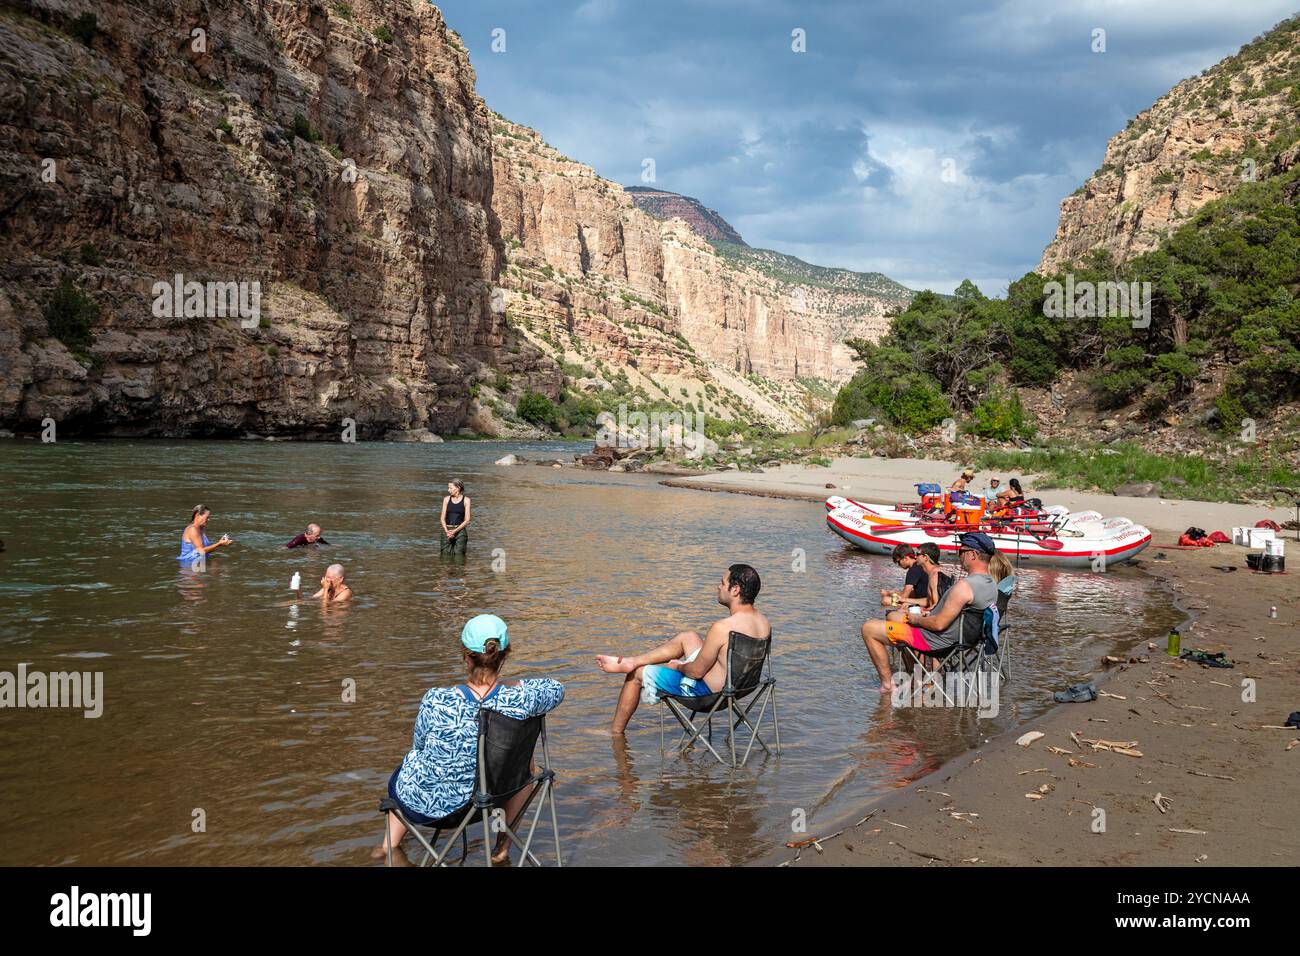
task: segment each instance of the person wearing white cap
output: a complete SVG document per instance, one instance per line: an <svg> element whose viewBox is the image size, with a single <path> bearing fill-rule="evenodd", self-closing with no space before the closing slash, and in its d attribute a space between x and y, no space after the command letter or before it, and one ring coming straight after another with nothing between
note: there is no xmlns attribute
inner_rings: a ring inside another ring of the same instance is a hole
<svg viewBox="0 0 1300 956"><path fill-rule="evenodd" d="M388 792L412 823L422 826L453 814L472 798L476 780L479 711L486 708L516 719L525 719L552 711L564 699L564 686L552 679L526 679L503 685L499 674L509 655L511 644L506 623L494 614L480 614L465 623L460 640L467 681L455 688L431 688L423 697L417 717L412 747L389 780ZM387 856L389 846L398 851L407 827L390 811L386 839L371 855L377 859ZM525 788L508 802L505 815L512 827L531 790ZM501 863L510 848L504 837L492 859ZM395 861L404 858L395 852Z"/></svg>

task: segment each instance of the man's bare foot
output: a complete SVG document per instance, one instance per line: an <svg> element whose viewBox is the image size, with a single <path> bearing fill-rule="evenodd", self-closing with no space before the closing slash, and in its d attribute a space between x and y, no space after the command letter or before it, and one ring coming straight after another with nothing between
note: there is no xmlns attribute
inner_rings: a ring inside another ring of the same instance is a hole
<svg viewBox="0 0 1300 956"><path fill-rule="evenodd" d="M607 673L629 673L635 670L635 666L626 658L610 655L597 655L596 660L598 667L603 671Z"/></svg>

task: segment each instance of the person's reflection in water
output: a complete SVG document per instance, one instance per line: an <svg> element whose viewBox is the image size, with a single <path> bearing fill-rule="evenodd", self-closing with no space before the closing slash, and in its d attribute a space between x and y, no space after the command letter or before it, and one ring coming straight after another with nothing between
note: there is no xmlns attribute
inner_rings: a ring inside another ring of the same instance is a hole
<svg viewBox="0 0 1300 956"><path fill-rule="evenodd" d="M616 805L627 811L629 816L639 811L642 803L636 798L638 786L627 738L621 735L617 736L610 735L616 770L615 782L617 787Z"/></svg>

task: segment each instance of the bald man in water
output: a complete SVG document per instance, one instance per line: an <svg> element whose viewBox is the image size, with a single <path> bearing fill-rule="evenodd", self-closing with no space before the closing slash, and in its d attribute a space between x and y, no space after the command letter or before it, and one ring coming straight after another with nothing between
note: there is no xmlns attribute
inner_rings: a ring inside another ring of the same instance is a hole
<svg viewBox="0 0 1300 956"><path fill-rule="evenodd" d="M326 571L321 581L321 589L312 596L320 598L326 603L337 603L349 600L353 597L353 592L344 579L344 567L340 564L332 564Z"/></svg>

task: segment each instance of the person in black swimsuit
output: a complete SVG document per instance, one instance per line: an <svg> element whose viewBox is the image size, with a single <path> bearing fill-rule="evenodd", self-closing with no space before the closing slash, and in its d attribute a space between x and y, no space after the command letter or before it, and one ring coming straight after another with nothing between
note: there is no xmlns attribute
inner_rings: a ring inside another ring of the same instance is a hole
<svg viewBox="0 0 1300 956"><path fill-rule="evenodd" d="M448 495L443 498L440 521L444 533L440 543L440 553L444 555L465 555L468 541L467 528L471 519L471 501L464 493L464 483L459 479L452 479L448 484Z"/></svg>

